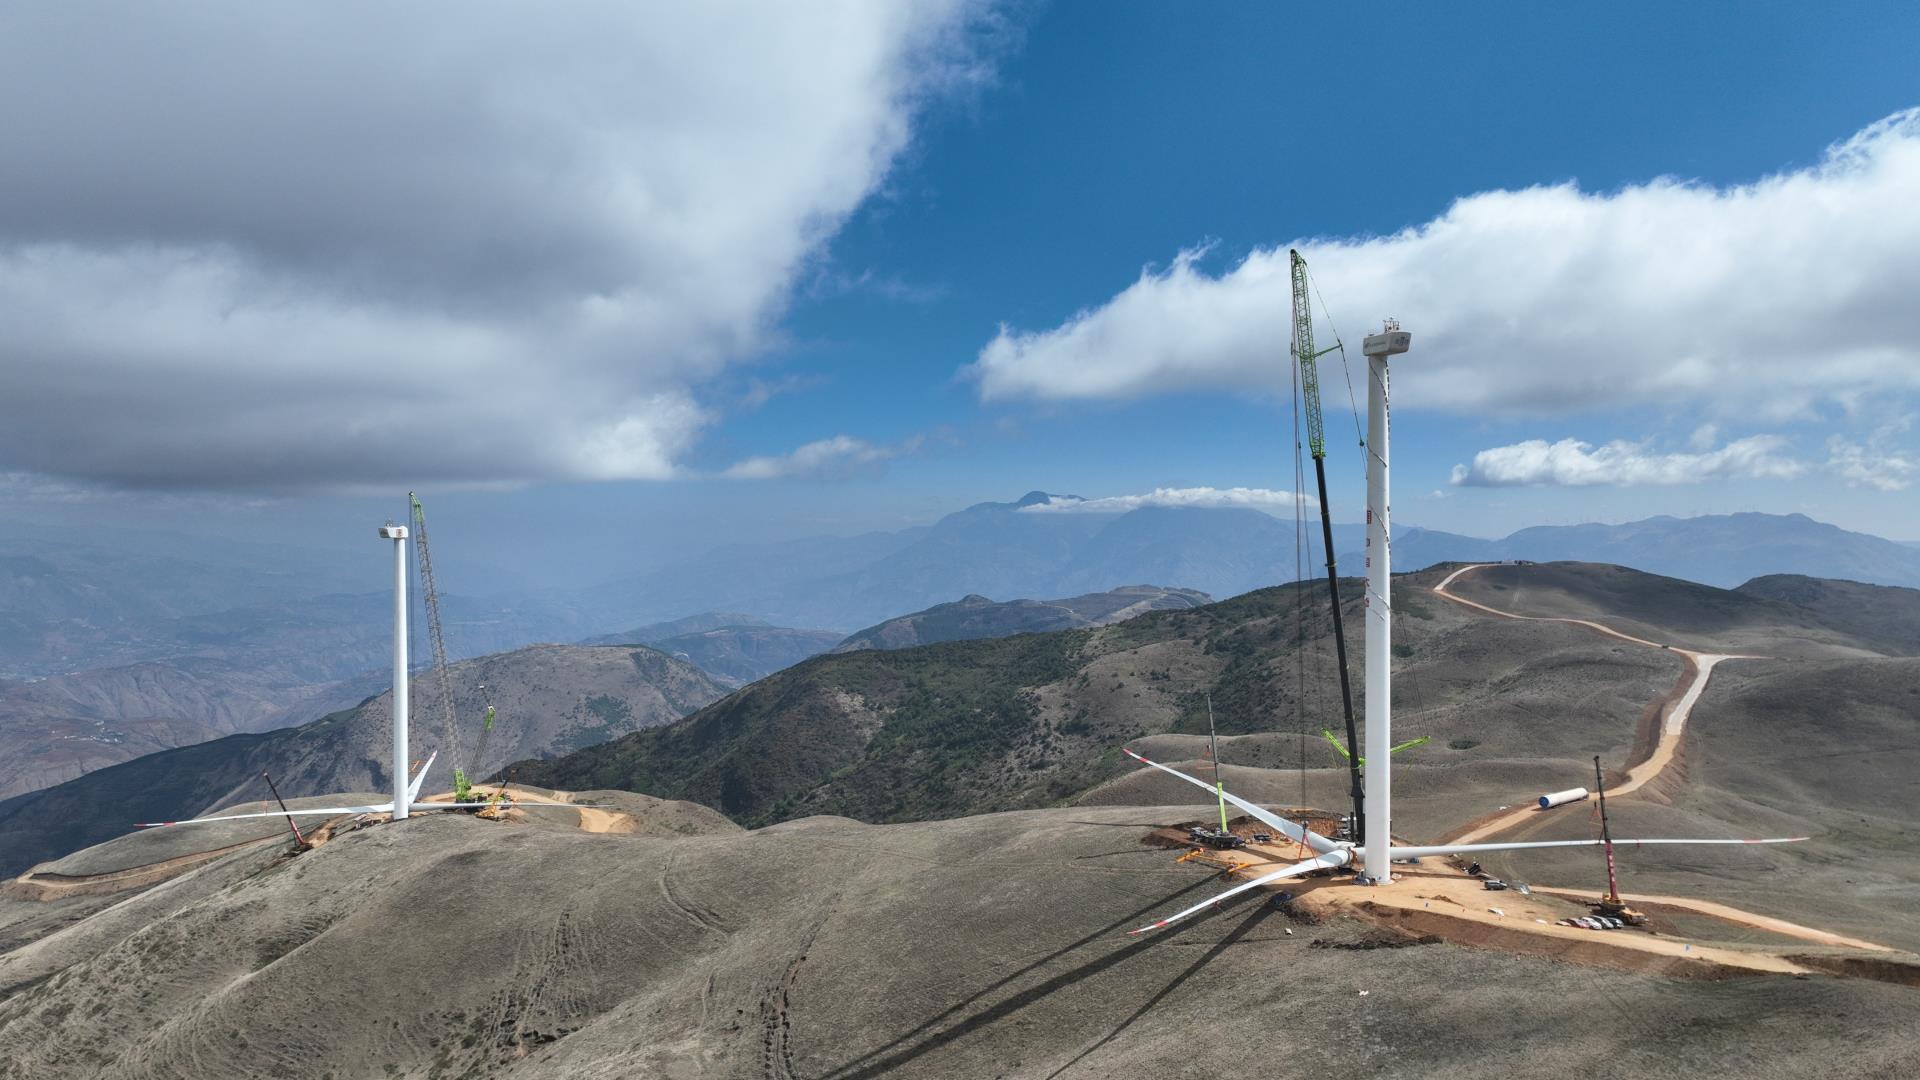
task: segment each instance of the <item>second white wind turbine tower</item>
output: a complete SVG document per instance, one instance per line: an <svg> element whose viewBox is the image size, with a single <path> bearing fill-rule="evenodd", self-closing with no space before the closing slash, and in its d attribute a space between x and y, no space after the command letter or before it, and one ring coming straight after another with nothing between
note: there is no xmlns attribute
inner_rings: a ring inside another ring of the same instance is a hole
<svg viewBox="0 0 1920 1080"><path fill-rule="evenodd" d="M323 807L255 813L209 816L176 821L140 823L139 828L223 822L249 818L308 816L330 817L345 814L390 813L394 822L409 818L413 809L435 810L486 807L488 802L419 802L420 790L438 752L431 755L410 781L409 742L408 576L407 561L408 527L388 521L379 528L379 536L394 544L393 685L391 690L392 758L392 802L344 807ZM515 798L519 805L567 805Z"/></svg>

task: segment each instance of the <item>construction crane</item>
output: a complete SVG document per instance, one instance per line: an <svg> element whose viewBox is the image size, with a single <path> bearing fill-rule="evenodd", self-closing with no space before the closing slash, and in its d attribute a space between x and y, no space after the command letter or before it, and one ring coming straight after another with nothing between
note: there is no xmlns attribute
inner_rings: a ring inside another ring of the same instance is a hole
<svg viewBox="0 0 1920 1080"><path fill-rule="evenodd" d="M451 742L455 802L469 802L471 784L459 764L457 719L453 696L451 675L445 647L441 616L430 554L426 521L423 505L415 493L409 491L409 497L429 629L430 644L444 724Z"/></svg>
<svg viewBox="0 0 1920 1080"><path fill-rule="evenodd" d="M1593 907L1595 912L1603 916L1618 918L1627 924L1635 926L1643 925L1648 921L1644 914L1628 906L1618 895L1616 865L1604 793L1604 780L1599 755L1594 757L1597 793L1608 884L1607 895Z"/></svg>
<svg viewBox="0 0 1920 1080"><path fill-rule="evenodd" d="M1306 261L1297 250L1290 249L1293 335L1292 353L1299 367L1301 394L1307 421L1309 445L1315 468L1343 711L1348 746L1358 746L1341 607L1325 467L1325 438L1316 359L1344 347L1339 341L1326 350L1316 350ZM1364 843L1364 793L1361 775L1361 759L1357 753L1346 753L1351 783L1353 834L1355 841Z"/></svg>

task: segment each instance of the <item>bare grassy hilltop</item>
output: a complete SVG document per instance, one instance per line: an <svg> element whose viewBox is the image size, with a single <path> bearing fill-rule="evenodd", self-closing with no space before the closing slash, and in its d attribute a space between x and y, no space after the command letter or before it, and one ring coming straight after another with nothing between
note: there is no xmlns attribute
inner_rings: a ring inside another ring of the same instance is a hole
<svg viewBox="0 0 1920 1080"><path fill-rule="evenodd" d="M663 837L432 816L350 832L293 859L277 841L238 851L0 955L0 1072L35 1077L807 1077L1298 1076L1556 1076L1606 1060L1612 1076L1818 1076L1843 1057L1854 1075L1893 1076L1920 1063L1910 1020L1919 990L1867 979L1767 977L1705 981L1585 967L1392 935L1357 920L1307 924L1258 899L1166 935L1129 939L1123 931L1219 888L1209 874L1139 841L1147 825L1180 820L1188 808L1130 808L1030 811L887 827L811 818L752 832Z"/></svg>

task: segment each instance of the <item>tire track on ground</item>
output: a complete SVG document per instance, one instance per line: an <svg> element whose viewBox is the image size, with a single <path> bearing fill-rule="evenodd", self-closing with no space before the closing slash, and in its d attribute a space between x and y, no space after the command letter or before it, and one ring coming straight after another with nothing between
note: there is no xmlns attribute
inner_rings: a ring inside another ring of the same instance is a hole
<svg viewBox="0 0 1920 1080"><path fill-rule="evenodd" d="M797 953L772 989L763 997L760 1010L763 1032L762 1055L762 1071L767 1080L795 1080L797 1073L795 1069L792 1035L791 995L807 957L818 935L835 913L844 892L844 886L835 891L822 907L821 912L803 939Z"/></svg>

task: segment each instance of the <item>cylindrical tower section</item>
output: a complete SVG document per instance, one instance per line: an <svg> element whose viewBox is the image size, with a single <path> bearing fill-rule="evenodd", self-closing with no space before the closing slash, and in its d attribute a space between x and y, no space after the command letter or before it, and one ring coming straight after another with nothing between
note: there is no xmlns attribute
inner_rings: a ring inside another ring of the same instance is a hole
<svg viewBox="0 0 1920 1080"><path fill-rule="evenodd" d="M1381 883L1391 880L1391 619L1389 355L1406 352L1411 338L1390 319L1382 333L1368 336L1363 345L1369 368L1367 460L1367 506L1365 675L1365 873Z"/></svg>
<svg viewBox="0 0 1920 1080"><path fill-rule="evenodd" d="M408 818L408 753L408 645L407 554L408 530L403 526L388 524L381 528L380 535L393 541L394 557L394 627L392 705L393 792L394 797L393 820Z"/></svg>

